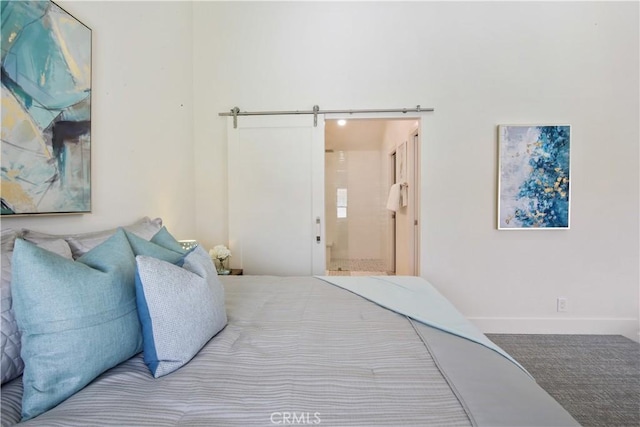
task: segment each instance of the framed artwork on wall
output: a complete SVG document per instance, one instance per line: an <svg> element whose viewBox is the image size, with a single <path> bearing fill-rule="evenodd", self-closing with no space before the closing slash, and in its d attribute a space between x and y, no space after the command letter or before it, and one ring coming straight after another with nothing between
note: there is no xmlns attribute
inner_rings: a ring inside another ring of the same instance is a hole
<svg viewBox="0 0 640 427"><path fill-rule="evenodd" d="M91 51L92 33L90 29L52 1L35 0L31 1L2 1L2 46L1 57L2 77L1 81L2 101L1 214L5 216L43 214L86 213L91 212Z"/></svg>
<svg viewBox="0 0 640 427"><path fill-rule="evenodd" d="M398 183L400 183L401 207L408 207L408 194L407 183L408 179L407 146L407 142L403 141L399 146L397 150L398 168Z"/></svg>
<svg viewBox="0 0 640 427"><path fill-rule="evenodd" d="M570 147L571 125L498 125L499 143L498 226L498 230L553 229L569 229L570 215Z"/></svg>
<svg viewBox="0 0 640 427"><path fill-rule="evenodd" d="M407 141L403 141L399 146L397 150L398 156L398 182L403 183L407 182Z"/></svg>

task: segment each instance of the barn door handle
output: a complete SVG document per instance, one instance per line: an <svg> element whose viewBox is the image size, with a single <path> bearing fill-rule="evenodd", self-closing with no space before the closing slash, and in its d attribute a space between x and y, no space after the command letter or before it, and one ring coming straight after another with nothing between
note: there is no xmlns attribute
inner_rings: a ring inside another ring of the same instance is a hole
<svg viewBox="0 0 640 427"><path fill-rule="evenodd" d="M321 243L321 220L319 216L317 217L316 218L316 243L319 244Z"/></svg>

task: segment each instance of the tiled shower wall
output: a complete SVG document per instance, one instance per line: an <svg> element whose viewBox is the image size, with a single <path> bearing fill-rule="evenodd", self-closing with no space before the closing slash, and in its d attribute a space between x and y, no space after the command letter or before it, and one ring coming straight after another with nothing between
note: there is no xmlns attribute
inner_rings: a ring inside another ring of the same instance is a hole
<svg viewBox="0 0 640 427"><path fill-rule="evenodd" d="M383 248L385 237L385 206L386 200L382 200L382 173L381 156L379 151L369 150L365 151L338 151L325 154L325 173L326 241L330 246L326 254L332 259L369 260L383 260L386 253ZM347 218L337 218L336 194L338 188L347 188Z"/></svg>

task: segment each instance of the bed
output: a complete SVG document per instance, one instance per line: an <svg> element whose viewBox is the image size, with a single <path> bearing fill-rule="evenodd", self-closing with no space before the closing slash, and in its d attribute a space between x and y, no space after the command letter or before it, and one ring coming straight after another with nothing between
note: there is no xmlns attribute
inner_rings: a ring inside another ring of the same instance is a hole
<svg viewBox="0 0 640 427"><path fill-rule="evenodd" d="M65 426L258 426L281 425L388 426L568 426L579 424L543 390L517 362L486 338L424 279L417 277L327 277L221 276L215 278L224 290L225 325L184 364L173 372L154 378L141 352L107 370L56 406L19 424L26 426L46 425ZM21 421L22 376L2 385L2 426L9 426Z"/></svg>

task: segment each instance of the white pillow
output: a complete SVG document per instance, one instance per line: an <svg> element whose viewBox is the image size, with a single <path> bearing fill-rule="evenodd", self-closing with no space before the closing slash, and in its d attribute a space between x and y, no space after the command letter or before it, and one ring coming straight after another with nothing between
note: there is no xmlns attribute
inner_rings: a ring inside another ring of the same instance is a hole
<svg viewBox="0 0 640 427"><path fill-rule="evenodd" d="M171 373L189 362L207 342L228 324L224 303L224 289L218 278L214 264L206 251L199 246L184 257L182 267L155 258L144 256L137 256L136 293L138 312L142 326L143 338L144 360L155 378Z"/></svg>

